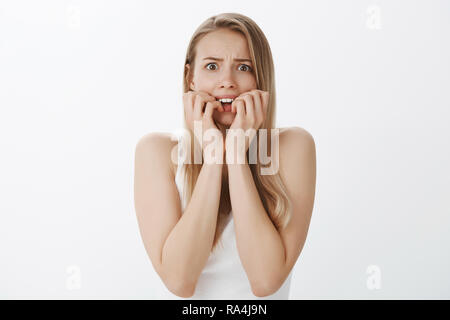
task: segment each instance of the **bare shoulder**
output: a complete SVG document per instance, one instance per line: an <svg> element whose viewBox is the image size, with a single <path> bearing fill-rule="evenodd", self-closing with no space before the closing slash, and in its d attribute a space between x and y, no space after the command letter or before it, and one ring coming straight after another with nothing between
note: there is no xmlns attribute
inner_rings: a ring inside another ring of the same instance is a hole
<svg viewBox="0 0 450 320"><path fill-rule="evenodd" d="M280 128L279 135L279 144L280 150L279 154L280 160L280 168L283 172L283 169L291 171L296 164L296 160L301 159L305 160L309 158L310 166L315 162L316 153L314 137L306 129L299 127L288 127L286 128Z"/></svg>
<svg viewBox="0 0 450 320"><path fill-rule="evenodd" d="M299 141L299 140L305 142L314 143L314 139L312 135L305 129L297 126L293 126L295 127L291 127L279 128L280 140L281 144L281 140L291 142L292 139Z"/></svg>
<svg viewBox="0 0 450 320"><path fill-rule="evenodd" d="M147 156L152 158L157 157L161 157L157 159L162 159L169 162L170 168L173 174L175 175L177 166L177 138L173 134L165 132L152 132L147 134L146 134L139 139L136 146L136 156Z"/></svg>

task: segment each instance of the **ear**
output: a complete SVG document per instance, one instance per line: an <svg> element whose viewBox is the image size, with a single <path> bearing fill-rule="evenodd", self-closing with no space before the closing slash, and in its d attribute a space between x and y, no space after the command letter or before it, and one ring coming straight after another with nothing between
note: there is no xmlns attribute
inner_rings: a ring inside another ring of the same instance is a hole
<svg viewBox="0 0 450 320"><path fill-rule="evenodd" d="M186 75L189 85L189 89L192 90L194 90L195 85L194 84L191 80L190 82L191 77L191 73L190 64L186 64L185 66L187 70Z"/></svg>

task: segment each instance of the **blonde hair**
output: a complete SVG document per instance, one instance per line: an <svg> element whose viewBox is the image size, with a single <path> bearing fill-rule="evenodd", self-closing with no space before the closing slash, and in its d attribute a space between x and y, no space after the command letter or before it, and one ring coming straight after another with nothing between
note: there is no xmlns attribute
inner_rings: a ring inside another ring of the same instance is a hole
<svg viewBox="0 0 450 320"><path fill-rule="evenodd" d="M190 91L189 85L192 75L189 70L193 73L196 54L196 46L204 35L222 28L226 28L240 33L246 37L256 77L257 89L270 92L269 98L266 119L259 129L267 129L267 137L271 136L271 129L275 129L275 115L276 97L273 58L269 44L264 34L254 21L248 17L237 13L224 13L211 17L201 24L194 33L188 46L184 65L183 84L183 93ZM273 175L260 175L261 165L258 160L256 164L249 164L255 184L264 207L276 229L279 230L286 227L291 217L291 203L284 185L278 172ZM190 162L177 164L184 166L184 186L183 203L189 203L202 165L194 163L193 158L195 144L191 143ZM215 235L211 252L216 248L228 217L231 206L228 188L222 188ZM183 126L185 132L189 132L189 141L194 141L194 133L190 130L184 116ZM271 148L271 139L267 139L268 143L267 149L270 154ZM222 125L217 122L217 126L221 129ZM257 129L257 137L259 142L259 133ZM190 68L185 67L189 64Z"/></svg>

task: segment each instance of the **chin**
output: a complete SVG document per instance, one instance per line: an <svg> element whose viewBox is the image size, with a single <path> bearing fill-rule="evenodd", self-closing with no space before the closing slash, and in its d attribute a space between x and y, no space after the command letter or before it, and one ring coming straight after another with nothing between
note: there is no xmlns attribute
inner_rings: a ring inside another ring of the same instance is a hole
<svg viewBox="0 0 450 320"><path fill-rule="evenodd" d="M216 110L215 110L213 114L213 117L215 121L221 124L226 126L230 126L232 123L236 115L236 113L226 112L220 112Z"/></svg>

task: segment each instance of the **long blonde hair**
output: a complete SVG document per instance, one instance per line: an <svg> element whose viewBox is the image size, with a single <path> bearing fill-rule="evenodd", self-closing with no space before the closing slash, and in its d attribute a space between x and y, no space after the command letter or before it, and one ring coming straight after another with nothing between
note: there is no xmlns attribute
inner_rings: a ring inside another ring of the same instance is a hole
<svg viewBox="0 0 450 320"><path fill-rule="evenodd" d="M246 16L236 13L224 13L211 17L201 24L194 33L188 46L184 67L183 82L183 93L190 91L189 85L192 75L189 71L195 69L196 46L203 36L211 32L222 28L226 28L240 33L246 37L256 77L257 89L270 92L269 98L266 119L259 129L267 129L267 137L271 136L271 129L275 128L275 119L276 97L273 60L269 44L263 32L253 20ZM261 169L260 160L255 164L249 164L255 184L264 207L276 229L279 230L286 227L291 217L291 203L284 185L278 172L272 175L260 175ZM191 159L185 163L177 163L184 166L184 186L183 203L189 203L202 165L194 163L193 159L195 143L190 143L191 149ZM216 248L223 230L230 211L231 205L228 188L222 188L215 235L211 252ZM189 133L188 141L194 141L194 133L190 129L184 116L183 126L185 132ZM268 138L267 149L270 154L271 148L271 139ZM254 139L259 139L259 130ZM217 126L222 129L221 123ZM190 68L185 67L189 64Z"/></svg>

